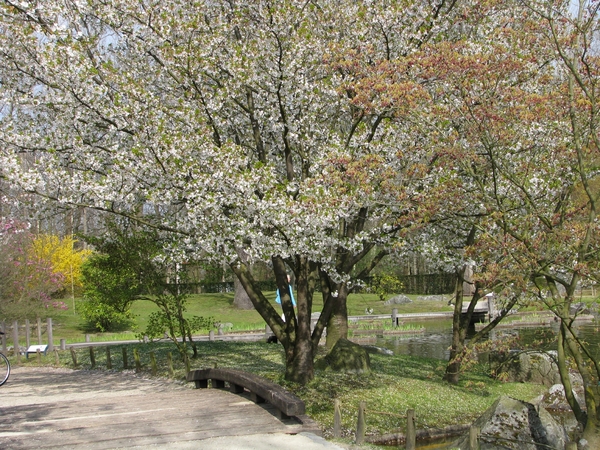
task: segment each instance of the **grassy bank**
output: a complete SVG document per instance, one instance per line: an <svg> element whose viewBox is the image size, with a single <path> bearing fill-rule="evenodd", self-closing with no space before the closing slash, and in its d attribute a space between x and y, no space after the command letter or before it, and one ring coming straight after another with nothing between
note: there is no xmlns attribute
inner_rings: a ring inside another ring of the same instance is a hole
<svg viewBox="0 0 600 450"><path fill-rule="evenodd" d="M325 432L325 436L330 436L333 425L333 399L337 398L341 400L343 429L346 437L351 437L355 429L359 401L367 401L367 434L378 435L403 431L404 419L400 417L409 409L415 409L418 428L440 428L450 425L469 423L491 405L498 396L505 394L528 401L543 391L541 386L522 383L501 383L487 377L481 367L465 376L457 387L441 381L444 368L444 361L404 356L371 355L373 373L366 375L341 374L322 371L317 372L314 380L307 387L287 383L282 379L284 360L282 346L262 343L227 342L215 341L199 343L200 358L192 360L192 368L214 367L235 368L259 374L285 386L302 398L307 406L307 413L319 423ZM150 352L154 353L158 367L157 377L184 378L185 369L178 359L173 345L166 342L127 345L129 367L134 367L133 348L137 349L144 376L151 376ZM80 348L76 352L79 368L91 369L91 357L89 348ZM113 370L123 370L121 346L111 348L111 358ZM97 369L106 370L106 348L95 348L94 355ZM60 366L74 367L69 350L58 353ZM168 352L173 354L174 374L170 375L168 369ZM42 364L54 365L56 354L43 357ZM37 358L32 356L29 360L21 360L21 365L38 365Z"/></svg>

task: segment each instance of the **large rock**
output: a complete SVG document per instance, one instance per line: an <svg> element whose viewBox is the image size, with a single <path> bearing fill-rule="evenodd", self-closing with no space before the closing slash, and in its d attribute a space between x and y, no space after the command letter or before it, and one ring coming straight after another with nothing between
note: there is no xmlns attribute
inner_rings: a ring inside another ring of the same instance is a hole
<svg viewBox="0 0 600 450"><path fill-rule="evenodd" d="M410 303L412 303L411 299L404 295L400 294L393 297L384 302L384 305L405 304Z"/></svg>
<svg viewBox="0 0 600 450"><path fill-rule="evenodd" d="M564 387L562 383L557 383L549 388L549 389L543 396L541 402L546 409L552 411L571 411L571 408L566 399ZM573 394L580 405L585 405L585 396L583 382L582 378L580 374L571 372L569 376Z"/></svg>
<svg viewBox="0 0 600 450"><path fill-rule="evenodd" d="M530 382L540 384L547 386L552 386L561 382L559 371L554 359L556 356L555 352L524 352L512 351L507 354L500 354L498 353L490 354L490 368L498 375L502 373L506 381L515 382Z"/></svg>
<svg viewBox="0 0 600 450"><path fill-rule="evenodd" d="M532 404L504 396L498 399L474 424L480 431L480 450L503 450L510 449L527 450L550 449L563 450L568 439L567 435L563 427L558 424L544 408L537 408ZM450 448L468 449L468 435L454 442Z"/></svg>
<svg viewBox="0 0 600 450"><path fill-rule="evenodd" d="M341 372L360 373L366 373L370 372L370 358L368 352L360 345L353 343L346 339L340 338L328 354L317 364L317 368L327 370L327 369Z"/></svg>

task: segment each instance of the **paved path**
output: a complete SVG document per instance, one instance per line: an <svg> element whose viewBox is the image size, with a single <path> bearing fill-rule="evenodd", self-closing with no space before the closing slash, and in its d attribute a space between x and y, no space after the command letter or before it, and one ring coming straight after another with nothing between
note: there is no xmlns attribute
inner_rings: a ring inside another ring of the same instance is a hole
<svg viewBox="0 0 600 450"><path fill-rule="evenodd" d="M95 371L43 368L14 368L8 383L0 387L0 449L33 449L52 448L98 450L103 449L194 449L213 450L226 448L264 450L268 449L305 450L341 449L312 433L317 430L310 421L303 425L294 419L283 422L276 418L270 405L257 405L246 398L226 391L208 389L194 390L191 383L182 384L171 381L140 378L130 373L112 373Z"/></svg>

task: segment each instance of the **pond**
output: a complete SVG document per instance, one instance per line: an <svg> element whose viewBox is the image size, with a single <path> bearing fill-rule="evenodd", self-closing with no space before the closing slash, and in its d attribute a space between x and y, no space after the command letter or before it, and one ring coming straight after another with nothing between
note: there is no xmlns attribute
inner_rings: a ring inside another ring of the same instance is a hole
<svg viewBox="0 0 600 450"><path fill-rule="evenodd" d="M427 319L425 320L411 320L410 324L416 327L423 327L426 332L400 335L382 336L372 339L370 343L377 346L392 350L395 354L426 357L444 360L448 360L452 336L452 319ZM510 328L498 328L491 333L493 337L503 333L518 333L524 345L528 345L539 339L541 335L551 334L555 336L558 331L558 324L554 323L545 327L518 326L518 324ZM592 352L600 357L600 324L596 321L582 321L576 328L579 337L588 343ZM546 349L554 351L555 347L552 344Z"/></svg>

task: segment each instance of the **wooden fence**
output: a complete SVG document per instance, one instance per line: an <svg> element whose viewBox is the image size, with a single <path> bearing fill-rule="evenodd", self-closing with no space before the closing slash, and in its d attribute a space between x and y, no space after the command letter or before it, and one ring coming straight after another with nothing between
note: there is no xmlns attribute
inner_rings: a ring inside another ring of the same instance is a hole
<svg viewBox="0 0 600 450"><path fill-rule="evenodd" d="M355 436L355 444L360 445L365 444L365 439L367 424L367 415L372 415L379 414L395 416L400 420L405 422L405 432L404 436L399 438L397 444L404 440L405 450L416 450L417 431L415 411L409 408L405 414L397 414L372 410L367 410L365 401L361 401L358 408L357 421ZM341 403L339 399L334 399L334 437L341 438L341 426L342 422L341 411ZM465 450L480 450L480 429L472 425L469 429L469 437L468 446Z"/></svg>
<svg viewBox="0 0 600 450"><path fill-rule="evenodd" d="M53 330L52 319L48 318L44 323L39 317L34 325L29 322L26 318L24 325L20 327L18 322L14 321L10 327L3 321L0 324L0 330L4 333L2 336L2 352L6 354L8 350L8 341L12 339L13 345L13 349L23 349L23 340L21 337L20 328L24 328L24 335L25 349L29 348L34 341L39 345L48 344L48 351L54 351L53 336ZM34 338L32 341L32 333L35 329ZM11 329L11 333L8 332L9 328Z"/></svg>

